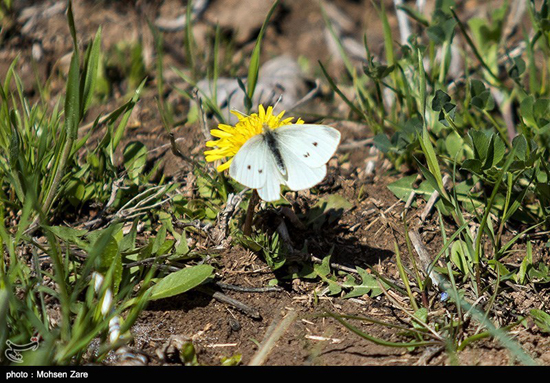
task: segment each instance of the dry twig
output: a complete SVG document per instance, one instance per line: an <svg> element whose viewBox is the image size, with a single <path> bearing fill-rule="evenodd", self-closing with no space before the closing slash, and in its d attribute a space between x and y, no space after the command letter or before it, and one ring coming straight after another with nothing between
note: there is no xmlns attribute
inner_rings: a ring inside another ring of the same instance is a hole
<svg viewBox="0 0 550 383"><path fill-rule="evenodd" d="M439 199L439 193L436 189L430 197L427 204L424 209L420 217L422 221L425 221L427 217L431 212L435 204ZM442 180L444 188L447 190L449 189L451 185L451 181L450 176L446 174L443 178Z"/></svg>
<svg viewBox="0 0 550 383"><path fill-rule="evenodd" d="M220 292L212 289L206 286L200 286L195 289L201 292L208 295L217 300L223 303L228 304L243 312L245 314L255 319L261 319L261 316L258 310L243 303Z"/></svg>

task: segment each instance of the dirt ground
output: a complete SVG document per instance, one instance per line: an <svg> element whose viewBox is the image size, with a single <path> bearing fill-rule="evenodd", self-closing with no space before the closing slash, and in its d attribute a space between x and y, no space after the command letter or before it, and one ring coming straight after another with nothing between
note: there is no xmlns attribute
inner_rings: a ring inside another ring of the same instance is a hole
<svg viewBox="0 0 550 383"><path fill-rule="evenodd" d="M255 318L198 291L150 303L132 330L134 341L128 348L131 352L144 355L148 364L178 364L177 360L162 359L169 345L180 340L192 340L196 348L198 363L205 365L219 365L221 358L241 353L244 366L251 361L266 334L290 312L297 312L297 319L282 335L264 361L265 365L445 365L452 363L443 348L433 348L412 350L379 346L352 333L334 320L321 316L325 311L349 315L360 315L393 323L410 323L386 297L344 299L337 297L314 297L320 285L319 281L283 280L281 291L251 293L223 290L225 294L258 310L261 318ZM374 153L368 144L339 151L337 159L330 162L328 179L320 186L321 194L300 193L290 198L297 213L306 213L319 198L331 194L341 195L353 204L338 217L337 223L306 231L288 224L294 248L301 248L307 240L310 252L321 258L333 249L332 262L349 267L358 266L379 272L399 281L394 252L395 241L404 255L407 251L401 221L403 206L385 186L401 177ZM53 96L63 88L62 74L66 72L72 44L63 9L55 7L64 1L22 1L16 7L19 14L18 24L2 36L0 51L0 73L4 73L14 58L20 54L18 69L29 95L33 96L35 78L49 78ZM174 19L185 12L185 1L73 1L78 35L83 45L88 44L101 24L104 51L120 41L142 39L151 69L154 64L152 38L144 20ZM308 75L314 77L318 60L329 64L330 73L342 73L342 67L332 55L325 39L325 25L317 0L290 1L285 0L267 31L262 56L262 62L284 53L295 58L306 57L312 69ZM211 0L194 27L198 42L204 40L207 28L217 22L235 40L235 61L248 56L270 3L258 0ZM162 171L169 177L183 179L189 169L170 153L166 136L155 102L156 91L154 75L142 98L127 140L140 140L148 146L151 161L163 160ZM219 267L218 282L245 287L265 287L275 276L260 256L236 246L215 257ZM369 0L339 0L332 2L350 18L353 36L360 39L365 30L372 52L383 54L382 24ZM504 347L493 339L476 343L458 355L458 363L468 365L507 365L516 363ZM513 334L525 350L541 364L550 365L550 339L531 324L515 328ZM545 291L527 297L521 290L504 295L501 324L506 324L510 314L521 315L548 302ZM183 31L164 31L165 65L168 85L178 85L178 79L169 67L181 65L184 52ZM183 152L195 156L204 151L204 138L197 124L184 124L174 132ZM409 213L412 227L420 231L425 244L434 255L442 243L435 216L422 225L417 217L422 210L422 200L420 206ZM341 130L343 145L372 136L367 125L335 121L332 125ZM357 326L371 335L390 341L399 341L405 338L397 331L386 327L356 322ZM124 84L119 85L104 105L94 108L88 115L91 121L101 112L119 106L124 95ZM489 5L476 1L464 1L460 10L465 17L489 11ZM166 95L178 113L184 116L190 104L168 88ZM430 296L430 310L444 312L445 304L436 296ZM395 29L397 24L392 0L384 2L389 13L389 24ZM537 257L549 258L542 238L537 245ZM373 176L365 175L365 165L372 159L377 160ZM52 11L46 16L35 9L31 17L24 16L33 7ZM338 111L340 101L333 98L329 111ZM107 364L121 364L120 358L114 355ZM411 173L411 169L399 169L403 173Z"/></svg>

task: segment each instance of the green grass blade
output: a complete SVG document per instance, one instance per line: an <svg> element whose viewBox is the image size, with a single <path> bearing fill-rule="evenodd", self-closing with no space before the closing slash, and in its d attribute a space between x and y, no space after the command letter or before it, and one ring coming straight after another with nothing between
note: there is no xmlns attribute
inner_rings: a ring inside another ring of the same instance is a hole
<svg viewBox="0 0 550 383"><path fill-rule="evenodd" d="M82 99L83 101L81 106L80 115L84 115L91 103L93 98L95 87L97 82L97 78L99 63L101 40L101 26L97 32L93 42L87 51L87 55L85 62L84 75L85 73Z"/></svg>
<svg viewBox="0 0 550 383"><path fill-rule="evenodd" d="M274 12L280 1L281 0L276 0L273 4L268 13L261 28L258 36L256 40L256 43L251 56L248 73L247 82L248 91L247 93L249 98L252 99L254 94L258 78L259 69L260 65L260 59L261 43L267 27L272 15Z"/></svg>
<svg viewBox="0 0 550 383"><path fill-rule="evenodd" d="M358 107L349 100L338 87L334 81L328 73L322 63L319 60L319 64L323 73L329 84L335 93L337 93L348 106L359 116L364 116L364 114L360 109L359 111Z"/></svg>
<svg viewBox="0 0 550 383"><path fill-rule="evenodd" d="M189 67L191 70L192 78L196 80L197 72L195 57L196 56L195 49L196 44L192 26L193 25L192 18L192 0L187 1L186 10L185 47L185 49Z"/></svg>

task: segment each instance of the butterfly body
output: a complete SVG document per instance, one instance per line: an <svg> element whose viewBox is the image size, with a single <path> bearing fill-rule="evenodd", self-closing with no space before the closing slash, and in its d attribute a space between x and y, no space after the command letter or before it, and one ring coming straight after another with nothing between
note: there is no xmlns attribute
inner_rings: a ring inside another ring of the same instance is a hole
<svg viewBox="0 0 550 383"><path fill-rule="evenodd" d="M310 188L321 182L327 174L326 163L334 154L340 141L340 134L338 130L324 125L301 124L282 126L276 129L272 129L265 124L261 133L249 139L239 150L233 159L229 170L231 177L245 186L256 189L260 197L266 201L277 201L280 197L280 185L286 185L292 190L302 190Z"/></svg>
<svg viewBox="0 0 550 383"><path fill-rule="evenodd" d="M272 130L268 125L264 125L262 134L264 138L270 152L272 153L275 160L278 168L284 176L286 173L286 169L279 147L277 140L277 135L276 130Z"/></svg>

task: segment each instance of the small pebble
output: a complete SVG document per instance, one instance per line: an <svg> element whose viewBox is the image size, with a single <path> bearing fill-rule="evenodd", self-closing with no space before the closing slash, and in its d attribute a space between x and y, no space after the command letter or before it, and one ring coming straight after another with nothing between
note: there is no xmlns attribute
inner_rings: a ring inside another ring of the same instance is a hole
<svg viewBox="0 0 550 383"><path fill-rule="evenodd" d="M237 320L232 318L230 319L229 320L229 324L232 331L239 331L241 328L240 322Z"/></svg>

